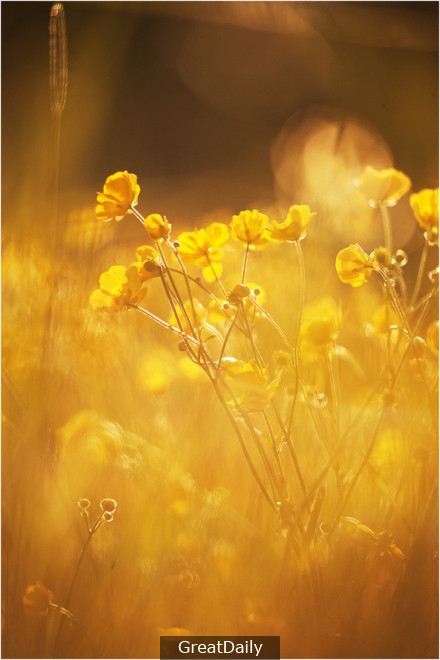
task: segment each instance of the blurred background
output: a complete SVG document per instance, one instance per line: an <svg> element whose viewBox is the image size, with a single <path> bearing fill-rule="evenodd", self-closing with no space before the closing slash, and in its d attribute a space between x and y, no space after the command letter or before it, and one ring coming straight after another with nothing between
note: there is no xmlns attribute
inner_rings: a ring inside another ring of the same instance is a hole
<svg viewBox="0 0 440 660"><path fill-rule="evenodd" d="M66 2L65 7L69 57L69 77L67 101L62 120L60 186L65 212L94 202L94 195L109 174L122 168L137 173L143 188L142 210L165 212L176 221L192 223L201 215L222 207L237 210L261 202L320 203L339 179L341 162L355 170L366 162L379 167L392 163L411 177L415 190L436 185L438 173L438 2ZM37 199L43 187L50 143L48 24L50 2L6 2L2 4L2 89L3 221L6 226L17 208L17 190L27 176L30 193Z"/></svg>

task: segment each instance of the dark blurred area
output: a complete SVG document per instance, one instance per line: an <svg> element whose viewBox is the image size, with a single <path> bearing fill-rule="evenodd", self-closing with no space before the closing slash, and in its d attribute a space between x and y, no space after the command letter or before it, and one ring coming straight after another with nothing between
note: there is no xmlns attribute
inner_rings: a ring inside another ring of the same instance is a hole
<svg viewBox="0 0 440 660"><path fill-rule="evenodd" d="M65 2L69 60L69 79L66 108L62 116L60 182L61 214L95 203L95 194L109 174L125 168L138 175L142 188L140 207L143 213L160 212L186 224L196 224L200 216L223 208L237 211L254 204L305 203L334 210L323 197L337 185L340 162L351 175L366 163L381 167L393 164L411 177L414 190L438 185L438 2ZM33 222L44 223L48 163L51 159L50 134L48 24L51 2L2 2L2 119L3 217L4 227L28 212L28 203L20 211L23 196L35 200ZM310 161L312 144L317 152Z"/></svg>

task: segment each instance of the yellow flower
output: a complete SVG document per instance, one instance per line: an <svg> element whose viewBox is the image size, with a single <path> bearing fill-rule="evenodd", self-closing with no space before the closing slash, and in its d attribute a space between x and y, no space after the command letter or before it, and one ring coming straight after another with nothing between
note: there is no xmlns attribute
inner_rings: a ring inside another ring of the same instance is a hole
<svg viewBox="0 0 440 660"><path fill-rule="evenodd" d="M245 363L241 361L232 359L224 358L221 364L221 369L226 378L234 396L235 397L227 402L231 405L237 404L242 412L256 412L264 410L267 405L274 394L278 384L277 380L270 382L267 374L267 370L259 367L254 361ZM226 396L228 399L228 392Z"/></svg>
<svg viewBox="0 0 440 660"><path fill-rule="evenodd" d="M156 250L152 246L144 245L139 247L136 252L137 261L132 264L136 268L141 281L143 283L155 277L160 276L161 272L160 257Z"/></svg>
<svg viewBox="0 0 440 660"><path fill-rule="evenodd" d="M95 211L98 220L108 221L114 218L117 221L122 220L126 214L131 212L131 208L136 205L140 191L140 187L137 183L137 176L126 171L122 171L109 176L106 180L102 193L97 193L97 205Z"/></svg>
<svg viewBox="0 0 440 660"><path fill-rule="evenodd" d="M304 308L300 332L301 346L301 350L304 356L309 359L321 359L325 357L331 345L337 336L341 321L339 308L336 302L331 297L327 297L309 305Z"/></svg>
<svg viewBox="0 0 440 660"><path fill-rule="evenodd" d="M439 232L439 215L438 204L439 190L438 189L424 189L417 193L412 194L409 200L416 219L418 223L426 232L428 240L433 243L438 242Z"/></svg>
<svg viewBox="0 0 440 660"><path fill-rule="evenodd" d="M290 242L302 240L306 235L307 228L311 220L316 214L311 212L309 206L305 205L292 205L289 210L286 219L281 223L272 220L269 226L269 230L272 239L276 241L286 241Z"/></svg>
<svg viewBox="0 0 440 660"><path fill-rule="evenodd" d="M270 241L270 234L267 228L270 219L264 214L255 209L251 211L247 210L233 216L231 223L232 237L246 244L260 249L266 247Z"/></svg>
<svg viewBox="0 0 440 660"><path fill-rule="evenodd" d="M353 244L338 252L336 259L336 270L340 280L344 283L349 284L353 287L357 287L367 282L374 268L372 260L358 244Z"/></svg>
<svg viewBox="0 0 440 660"><path fill-rule="evenodd" d="M100 277L99 282L100 288L94 291L90 298L90 303L93 309L112 312L125 310L139 303L146 293L146 289L142 289L142 283L137 270L136 266L132 266L128 269L122 266L112 266L109 270L103 273Z"/></svg>
<svg viewBox="0 0 440 660"><path fill-rule="evenodd" d="M210 322L215 323L220 323L235 316L237 312L236 308L238 304L242 304L243 308L251 321L262 318L263 314L254 303L254 301L261 305L265 302L266 296L265 291L260 287L254 283L249 283L244 285L237 285L231 289L228 294L228 300L210 300L208 305Z"/></svg>
<svg viewBox="0 0 440 660"><path fill-rule="evenodd" d="M168 239L171 233L171 225L168 221L166 217L159 214L151 214L145 218L144 222L144 226L147 232L152 239L156 242L161 242Z"/></svg>
<svg viewBox="0 0 440 660"><path fill-rule="evenodd" d="M371 329L379 334L384 334L389 332L390 326L394 325L398 326L400 321L398 316L392 307L386 304L383 304L376 309L372 315L371 320Z"/></svg>
<svg viewBox="0 0 440 660"><path fill-rule="evenodd" d="M405 559L405 555L394 542L391 535L387 530L377 533L367 526L361 523L357 524L357 529L363 534L376 546L376 550L379 557L384 557L386 556L392 558Z"/></svg>
<svg viewBox="0 0 440 660"><path fill-rule="evenodd" d="M35 617L43 617L47 615L53 596L52 592L44 586L45 585L38 580L35 585L31 585L27 587L22 599L25 612L28 616Z"/></svg>
<svg viewBox="0 0 440 660"><path fill-rule="evenodd" d="M154 394L163 394L176 379L176 365L175 356L168 351L163 350L157 347L154 351L147 354L141 359L138 368L138 380L141 388Z"/></svg>
<svg viewBox="0 0 440 660"><path fill-rule="evenodd" d="M178 238L179 246L179 253L182 259L185 263L192 264L203 268L203 275L208 282L214 281L216 277L220 277L222 272L222 266L220 262L225 254L219 249L229 241L229 228L223 223L214 222L205 228L181 233Z"/></svg>
<svg viewBox="0 0 440 660"><path fill-rule="evenodd" d="M176 323L183 328L184 332L191 334L191 328L188 319L190 320L192 325L199 328L204 322L207 319L208 313L203 304L197 299L193 297L191 300L186 300L182 306L176 306L176 311L171 313L169 320L170 324L175 325Z"/></svg>
<svg viewBox="0 0 440 660"><path fill-rule="evenodd" d="M372 207L376 207L382 204L386 206L394 206L402 196L406 194L411 186L411 180L402 172L392 168L380 170L376 170L369 166L367 166L355 184L359 191L367 197L369 203Z"/></svg>

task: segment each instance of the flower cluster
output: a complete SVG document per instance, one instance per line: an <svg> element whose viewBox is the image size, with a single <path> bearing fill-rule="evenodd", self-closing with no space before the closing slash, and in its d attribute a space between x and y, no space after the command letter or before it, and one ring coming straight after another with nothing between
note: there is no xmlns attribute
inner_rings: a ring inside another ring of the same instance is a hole
<svg viewBox="0 0 440 660"><path fill-rule="evenodd" d="M302 246L316 215L306 204L292 204L281 221L257 209L244 210L221 222L215 222L172 236L172 224L158 212L143 216L136 207L140 191L135 175L120 171L107 179L103 193L98 194L97 218L119 220L128 213L137 217L152 244L138 247L135 260L129 267L114 265L99 278L99 288L92 293L89 304L96 310L112 312L134 309L179 338L178 348L189 358L188 362L205 374L232 425L250 469L262 493L279 520L282 530L299 545L308 535L311 522L302 522L307 511L316 511L318 495L309 490L293 438L297 414L304 424L302 406L308 407L318 435L327 451L342 450L351 425L350 412L343 409L339 374L342 366L354 374L362 397L370 365L362 365L343 343L344 319L348 313L338 299L324 291L318 299L306 298L305 269ZM428 250L438 243L438 190L425 189L408 197L415 221L424 233L424 246L416 281L410 300L403 272L409 256L401 249L393 249L393 234L389 208L396 206L411 189L411 178L395 168L377 170L367 166L353 184L374 210L383 229L383 242L368 252L356 242L337 251L334 264L339 281L357 289L376 279L382 299L365 321L365 337L374 334L384 358L377 396L383 411L396 405L395 385L405 365L411 375L424 367L420 360L426 360L428 373L433 356L438 354L438 322L424 323L438 292L438 269L425 273ZM248 280L248 269L271 250L285 251L297 271L297 299L290 306L296 313L286 332L268 310L273 308L274 292ZM378 533L356 522L356 532L372 540L380 555L402 559L404 555L386 531ZM154 277L158 280L156 289L170 308L167 314L160 318L144 305L147 286ZM350 493L380 438L380 427L378 423L361 464L346 492ZM116 505L113 500L102 500L99 523L112 520ZM169 369L166 378L155 379L154 387L162 392L172 377ZM303 498L297 520L293 514L292 501ZM79 505L91 531L88 519L88 500ZM340 489L344 490L343 479L332 456ZM421 382L428 377L418 372ZM425 339L419 336L423 326ZM266 332L271 341L263 341Z"/></svg>

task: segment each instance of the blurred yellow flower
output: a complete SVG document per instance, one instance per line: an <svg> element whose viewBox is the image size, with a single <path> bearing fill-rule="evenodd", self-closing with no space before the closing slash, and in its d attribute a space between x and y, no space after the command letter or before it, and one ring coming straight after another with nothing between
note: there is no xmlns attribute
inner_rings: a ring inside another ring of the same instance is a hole
<svg viewBox="0 0 440 660"><path fill-rule="evenodd" d="M369 327L378 334L388 333L391 325L398 326L400 322L399 317L391 306L387 304L383 304L374 311L371 317L371 322Z"/></svg>
<svg viewBox="0 0 440 660"><path fill-rule="evenodd" d="M382 205L389 206L393 206L398 202L401 197L407 193L411 186L411 180L402 172L392 168L380 170L376 170L369 166L367 166L355 184L359 191L367 197L369 203L373 208Z"/></svg>
<svg viewBox="0 0 440 660"><path fill-rule="evenodd" d="M188 322L188 317L195 327L200 327L207 318L208 313L203 304L196 298L194 297L190 300L186 300L183 304L183 310L181 305L176 306L176 313L174 312L170 315L169 322L173 325L177 323L183 328L184 332L191 334L191 329Z"/></svg>
<svg viewBox="0 0 440 660"><path fill-rule="evenodd" d="M238 215L234 215L231 222L232 237L239 241L255 248L264 248L270 243L270 233L267 228L270 219L264 214L255 209L251 211L248 210L240 212Z"/></svg>
<svg viewBox="0 0 440 660"><path fill-rule="evenodd" d="M160 258L158 253L152 246L144 245L137 248L136 255L137 260L132 264L136 269L142 283L152 279L152 278L160 276L161 272Z"/></svg>
<svg viewBox="0 0 440 660"><path fill-rule="evenodd" d="M434 243L438 242L439 232L439 215L438 202L439 190L438 189L424 189L417 193L412 194L409 200L416 219L418 223L427 233L427 237L429 241Z"/></svg>
<svg viewBox="0 0 440 660"><path fill-rule="evenodd" d="M326 297L305 307L303 312L300 332L301 348L302 355L308 359L323 359L327 354L328 350L337 336L341 321L340 309L334 299L330 297Z"/></svg>
<svg viewBox="0 0 440 660"><path fill-rule="evenodd" d="M27 587L22 599L24 610L27 615L33 617L42 617L46 616L53 598L53 593L48 589L39 580L35 584Z"/></svg>
<svg viewBox="0 0 440 660"><path fill-rule="evenodd" d="M138 198L140 191L140 187L137 183L137 176L126 171L121 171L109 176L106 180L102 193L97 193L97 205L95 211L97 219L105 221L113 219L119 221L123 219L127 213L131 213L131 208L137 204Z"/></svg>
<svg viewBox="0 0 440 660"><path fill-rule="evenodd" d="M142 287L142 282L135 265L128 268L121 266L112 266L109 270L103 273L100 277L99 282L100 288L95 290L90 297L90 303L93 309L111 312L121 311L128 309L133 305L137 305L142 299L146 293L146 289Z"/></svg>
<svg viewBox="0 0 440 660"><path fill-rule="evenodd" d="M228 392L225 397L230 405L238 404L239 408L244 412L256 412L264 410L267 405L274 394L278 384L278 380L269 381L267 370L259 367L254 361L246 363L242 361L232 359L224 358L221 364L222 373L226 376L229 385L235 398L228 400Z"/></svg>
<svg viewBox="0 0 440 660"><path fill-rule="evenodd" d="M170 352L157 347L140 359L137 371L138 381L141 388L155 395L163 394L176 379L177 375L176 370L176 357Z"/></svg>
<svg viewBox="0 0 440 660"><path fill-rule="evenodd" d="M144 221L144 226L147 232L153 241L157 242L161 242L168 239L171 233L171 225L168 221L166 217L155 213L147 216Z"/></svg>
<svg viewBox="0 0 440 660"><path fill-rule="evenodd" d="M308 226L311 220L316 214L311 212L309 206L305 205L292 205L289 210L286 219L281 223L272 220L269 225L270 237L275 241L285 241L290 242L302 240L306 235Z"/></svg>
<svg viewBox="0 0 440 660"><path fill-rule="evenodd" d="M374 267L371 257L357 244L353 244L338 252L336 259L336 270L340 280L344 283L349 284L353 287L357 287L367 282Z"/></svg>
<svg viewBox="0 0 440 660"><path fill-rule="evenodd" d="M213 222L205 228L181 233L177 240L179 243L179 253L182 259L185 263L192 264L203 268L203 274L208 283L213 281L222 274L222 266L220 262L223 258L224 254L220 248L224 246L229 240L229 228L223 223Z"/></svg>

